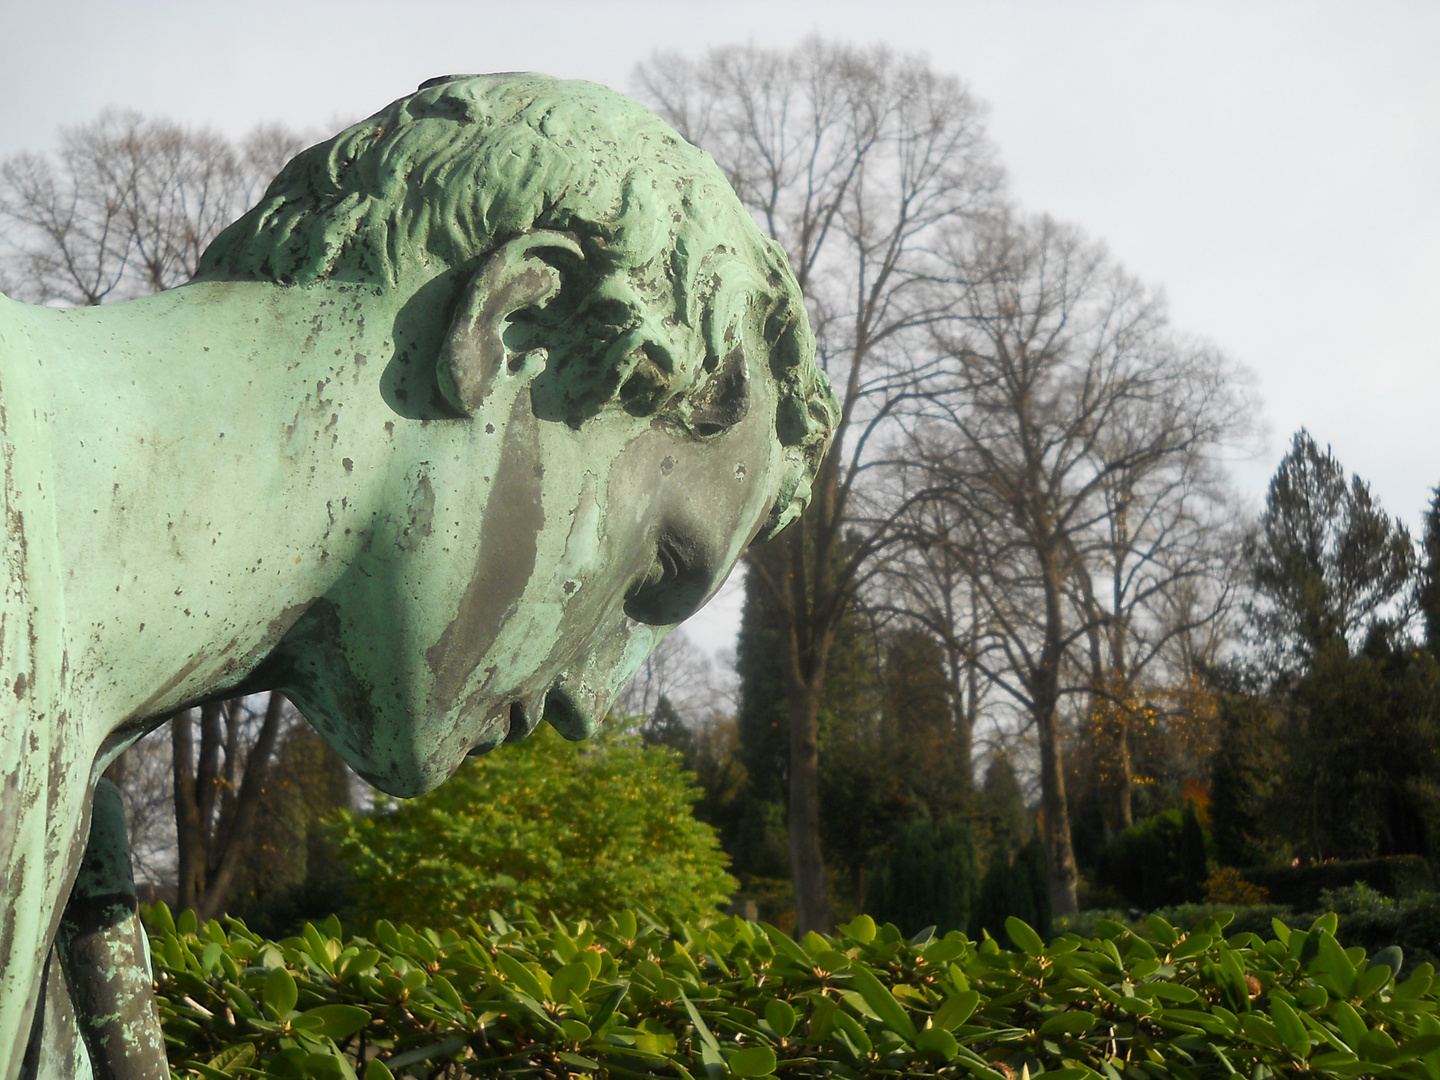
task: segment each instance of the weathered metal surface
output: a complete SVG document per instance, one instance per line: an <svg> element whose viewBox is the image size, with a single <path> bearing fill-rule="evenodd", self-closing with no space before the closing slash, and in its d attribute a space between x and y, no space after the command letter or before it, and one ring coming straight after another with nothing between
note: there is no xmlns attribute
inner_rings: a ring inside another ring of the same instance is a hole
<svg viewBox="0 0 1440 1080"><path fill-rule="evenodd" d="M61 962L76 1026L84 1040L95 1080L168 1080L169 1070L137 913L137 897L130 864L123 802L116 786L103 778L97 783L93 800L89 840L57 933L54 949ZM75 1074L51 1069L39 1076L69 1077Z"/></svg>
<svg viewBox="0 0 1440 1080"><path fill-rule="evenodd" d="M196 282L163 295L110 307L55 312L0 300L0 464L3 468L5 589L0 633L0 1077L18 1071L47 953L80 859L93 782L116 753L176 707L243 690L281 688L360 774L394 795L414 796L447 779L466 755L524 735L543 717L572 738L588 735L657 640L713 593L754 535L784 526L801 508L836 414L783 253L760 235L712 162L644 109L604 88L530 75L456 79L430 86L294 159L258 206L211 246Z"/></svg>

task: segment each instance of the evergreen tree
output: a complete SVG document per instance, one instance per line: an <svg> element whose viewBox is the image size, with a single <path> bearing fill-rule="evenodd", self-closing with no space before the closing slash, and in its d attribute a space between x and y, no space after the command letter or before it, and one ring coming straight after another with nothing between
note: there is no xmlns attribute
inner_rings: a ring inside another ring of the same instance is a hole
<svg viewBox="0 0 1440 1080"><path fill-rule="evenodd" d="M916 808L924 807L937 822L952 814L968 815L973 809L973 791L969 776L970 748L962 743L963 734L955 728L944 649L931 633L915 628L902 628L883 635L882 710L883 741L893 759L890 765Z"/></svg>
<svg viewBox="0 0 1440 1080"><path fill-rule="evenodd" d="M1338 646L1325 650L1293 693L1289 731L1289 825L1297 850L1316 859L1431 853L1431 835L1440 812L1440 662L1431 653L1374 642L1360 656L1351 656Z"/></svg>
<svg viewBox="0 0 1440 1080"><path fill-rule="evenodd" d="M974 818L982 827L986 835L986 865L998 858L1005 862L1023 842L1027 827L1027 812L1021 786L1007 755L1002 751L996 751L990 758L975 806Z"/></svg>
<svg viewBox="0 0 1440 1080"><path fill-rule="evenodd" d="M1198 869L1187 863L1196 856L1187 849L1185 813L1173 808L1141 820L1122 831L1102 849L1097 860L1097 882L1118 893L1133 905L1148 910L1185 902L1191 893L1191 877ZM1204 840L1202 831L1198 837L1199 881L1203 881ZM1191 810L1191 817L1198 830L1198 821Z"/></svg>
<svg viewBox="0 0 1440 1080"><path fill-rule="evenodd" d="M641 726L640 732L643 743L647 746L665 746L675 751L686 768L694 771L697 748L696 735L685 722L667 695L662 694L653 713Z"/></svg>
<svg viewBox="0 0 1440 1080"><path fill-rule="evenodd" d="M1219 696L1222 737L1212 768L1210 813L1217 858L1223 866L1245 867L1266 863L1281 844L1275 807L1287 766L1280 719L1270 704L1260 698L1232 693Z"/></svg>
<svg viewBox="0 0 1440 1080"><path fill-rule="evenodd" d="M884 676L885 705L887 716L893 718L897 731L926 736L948 731L951 721L948 682L944 667L944 656L939 642L929 633L918 629L905 628L888 633L885 645Z"/></svg>
<svg viewBox="0 0 1440 1080"><path fill-rule="evenodd" d="M979 939L984 931L1003 944L1009 941L1005 928L1005 920L1011 916L1018 917L1047 939L1051 929L1051 906L1043 839L1037 830L1012 858L994 857L981 884L979 898L970 922L969 936Z"/></svg>
<svg viewBox="0 0 1440 1080"><path fill-rule="evenodd" d="M1395 629L1389 607L1409 588L1416 563L1414 546L1404 525L1391 519L1380 507L1366 483L1355 475L1347 486L1344 469L1328 447L1323 453L1306 430L1300 429L1271 483L1259 531L1250 553L1251 580L1260 601L1251 607L1251 617L1278 670L1306 670L1328 643L1338 642L1353 651L1373 633L1388 634Z"/></svg>
<svg viewBox="0 0 1440 1080"><path fill-rule="evenodd" d="M1179 857L1184 901L1192 903L1201 902L1204 894L1204 883L1209 876L1207 851L1204 831L1193 803L1187 801L1182 817Z"/></svg>
<svg viewBox="0 0 1440 1080"><path fill-rule="evenodd" d="M882 646L868 617L853 607L837 628L817 726L819 738L820 834L825 861L838 881L849 883L848 897L843 892L833 900L852 903L857 911L867 903L867 871L875 863L875 853L888 845L898 825L915 815L921 806L906 775L905 762L911 750L907 741L891 727L885 708Z"/></svg>
<svg viewBox="0 0 1440 1080"><path fill-rule="evenodd" d="M781 627L772 594L751 573L747 573L735 665L739 683L733 755L740 767L733 803L724 807L724 822L710 817L720 827L735 874L741 879L744 894L777 892L791 871L785 810L789 749L788 710L780 648Z"/></svg>
<svg viewBox="0 0 1440 1080"><path fill-rule="evenodd" d="M1424 620L1426 645L1432 653L1440 655L1440 486L1433 490L1431 502L1424 516L1424 525L1422 539L1422 560L1417 591L1417 602Z"/></svg>
<svg viewBox="0 0 1440 1080"><path fill-rule="evenodd" d="M788 709L781 657L781 625L772 596L754 574L747 574L740 629L736 649L736 670L739 677L738 729L739 755L747 773L750 797L763 801L781 802L788 782Z"/></svg>
<svg viewBox="0 0 1440 1080"><path fill-rule="evenodd" d="M952 815L937 824L924 812L896 827L888 855L876 873L872 899L865 905L877 922L893 922L909 937L928 925L935 927L938 934L967 928L979 888L973 837L968 827Z"/></svg>

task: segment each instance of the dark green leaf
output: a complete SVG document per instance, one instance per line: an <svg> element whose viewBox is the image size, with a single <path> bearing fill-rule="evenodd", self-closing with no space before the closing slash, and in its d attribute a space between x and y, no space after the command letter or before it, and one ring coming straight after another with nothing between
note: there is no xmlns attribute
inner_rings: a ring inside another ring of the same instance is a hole
<svg viewBox="0 0 1440 1080"><path fill-rule="evenodd" d="M1014 945L1031 957L1038 957L1044 952L1044 943L1038 934L1025 922L1014 916L1007 916L1005 923L1006 931Z"/></svg>
<svg viewBox="0 0 1440 1080"><path fill-rule="evenodd" d="M881 983L870 969L857 962L851 969L852 981L856 989L874 1010L884 1024L912 1044L916 1036L916 1030L909 1016L888 988Z"/></svg>
<svg viewBox="0 0 1440 1080"><path fill-rule="evenodd" d="M727 1063L732 1075L739 1078L758 1077L766 1076L774 1072L777 1062L775 1052L766 1046L756 1046L735 1051L730 1056Z"/></svg>
<svg viewBox="0 0 1440 1080"><path fill-rule="evenodd" d="M357 1006L342 1004L321 1005L305 1011L292 1021L292 1027L340 1041L361 1030L371 1019L370 1011Z"/></svg>
<svg viewBox="0 0 1440 1080"><path fill-rule="evenodd" d="M765 1005L765 1018L770 1027L779 1038L786 1038L794 1028L796 1020L795 1010L786 1002L772 997Z"/></svg>
<svg viewBox="0 0 1440 1080"><path fill-rule="evenodd" d="M970 1017L981 999L978 992L971 990L950 996L936 1008L932 1019L935 1026L943 1029L952 1031Z"/></svg>
<svg viewBox="0 0 1440 1080"><path fill-rule="evenodd" d="M294 1007L298 998L298 991L293 977L285 967L278 967L271 970L265 981L262 1000L268 1012L276 1019L284 1019Z"/></svg>
<svg viewBox="0 0 1440 1080"><path fill-rule="evenodd" d="M1059 1034L1080 1035L1088 1031L1096 1022L1096 1017L1086 1012L1073 1011L1059 1013L1049 1017L1041 1024L1039 1031L1042 1036L1051 1036Z"/></svg>
<svg viewBox="0 0 1440 1080"><path fill-rule="evenodd" d="M953 1061L959 1051L958 1042L950 1032L940 1027L931 1027L918 1032L915 1042L916 1050L942 1062Z"/></svg>

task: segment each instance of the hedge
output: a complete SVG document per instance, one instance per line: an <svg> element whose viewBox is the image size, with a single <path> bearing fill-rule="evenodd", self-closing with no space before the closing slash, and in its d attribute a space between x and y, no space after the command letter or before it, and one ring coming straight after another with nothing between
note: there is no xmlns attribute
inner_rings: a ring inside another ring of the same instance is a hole
<svg viewBox="0 0 1440 1080"><path fill-rule="evenodd" d="M478 1077L746 1077L975 1076L993 1080L1046 1074L1058 1080L1176 1077L1398 1076L1440 1080L1440 1006L1428 964L1397 985L1393 950L1372 960L1335 942L1333 913L1301 932L1276 923L1271 941L1249 932L1224 937L1227 915L1206 917L1187 934L1154 916L1142 932L1101 920L1088 938L1069 933L1048 945L1018 919L1006 926L1017 951L951 934L907 939L861 915L830 938L808 933L799 943L766 925L728 918L707 924L669 922L631 911L566 925L499 916L446 935L379 922L372 939L345 937L334 918L284 942L267 942L236 921L204 923L158 906L147 913L163 1025L176 1077Z"/></svg>
<svg viewBox="0 0 1440 1080"><path fill-rule="evenodd" d="M1291 867L1250 868L1241 871L1244 879L1267 890L1269 902L1287 905L1298 910L1314 910L1319 904L1321 891L1341 889L1360 882L1388 896L1403 899L1435 888L1434 874L1428 862L1419 855L1401 855L1365 860L1346 860Z"/></svg>

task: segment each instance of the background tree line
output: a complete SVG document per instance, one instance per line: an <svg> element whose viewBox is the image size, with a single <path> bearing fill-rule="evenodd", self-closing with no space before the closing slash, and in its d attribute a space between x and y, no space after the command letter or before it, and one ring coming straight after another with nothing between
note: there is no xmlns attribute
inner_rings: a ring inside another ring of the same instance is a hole
<svg viewBox="0 0 1440 1080"><path fill-rule="evenodd" d="M1226 461L1252 447L1257 418L1244 371L1214 347L1175 330L1159 297L1079 229L1014 207L979 103L961 81L915 58L814 39L789 52L735 46L694 58L659 55L636 69L636 89L686 137L711 152L763 229L785 247L806 294L819 356L842 402L842 423L801 522L747 558L746 596L733 685L677 633L667 640L621 701L649 743L669 746L699 778L694 812L715 828L744 894L803 933L859 909L985 928L1014 913L1038 923L1098 901L1199 895L1211 867L1429 850L1437 777L1431 665L1440 619L1432 562L1440 548L1433 507L1420 547L1302 431L1255 522L1227 478ZM58 151L0 162L0 282L12 297L60 306L130 299L187 281L204 246L255 197L302 140L274 125L236 141L121 112L61 133ZM322 907L344 883L295 863L299 849L333 863L325 822L351 798L344 771L278 696L193 709L121 760L139 857L158 879L174 873L179 902L207 914L307 892Z"/></svg>
<svg viewBox="0 0 1440 1080"><path fill-rule="evenodd" d="M843 403L842 424L801 526L749 556L736 756L746 769L738 832L757 845L756 876L781 876L780 849L786 849L799 931L828 926L837 872L851 882L846 903L865 904L868 863L922 808L935 824L979 812L973 781L979 737L1012 739L1038 786L1048 904L1059 914L1078 905L1066 761L1082 747L1104 770L1115 819L1132 821L1138 726L1182 721L1195 706L1193 689L1225 638L1242 530L1222 462L1252 434L1253 412L1240 370L1214 348L1176 333L1159 299L1077 229L1014 210L978 103L958 79L936 73L921 59L813 40L788 54L735 46L695 60L663 55L637 68L636 85L685 136L710 150L765 229L786 248L806 290L820 356Z"/></svg>

